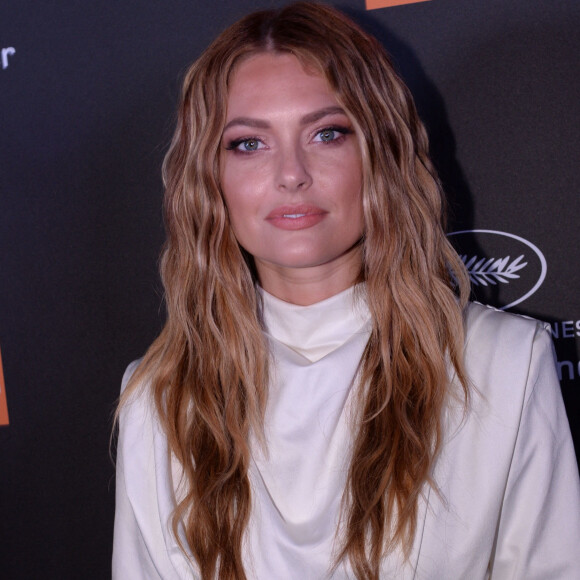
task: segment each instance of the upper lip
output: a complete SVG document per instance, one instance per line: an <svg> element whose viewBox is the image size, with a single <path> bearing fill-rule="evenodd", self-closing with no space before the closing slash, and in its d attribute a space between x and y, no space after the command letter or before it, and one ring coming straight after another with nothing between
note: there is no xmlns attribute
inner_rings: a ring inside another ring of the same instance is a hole
<svg viewBox="0 0 580 580"><path fill-rule="evenodd" d="M310 204L300 204L296 205L286 205L277 207L270 212L266 217L266 219L273 219L291 215L300 215L319 214L326 213L326 211L317 206Z"/></svg>

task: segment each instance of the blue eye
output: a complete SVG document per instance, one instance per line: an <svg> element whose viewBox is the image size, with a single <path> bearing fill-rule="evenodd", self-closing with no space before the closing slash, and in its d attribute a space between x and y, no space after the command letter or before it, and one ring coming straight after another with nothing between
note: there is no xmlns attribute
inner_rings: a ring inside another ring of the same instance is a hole
<svg viewBox="0 0 580 580"><path fill-rule="evenodd" d="M333 142L338 141L347 134L351 134L352 130L346 127L341 127L336 126L332 127L328 127L318 131L315 135L313 142L329 143Z"/></svg>
<svg viewBox="0 0 580 580"><path fill-rule="evenodd" d="M241 145L242 150L249 151L254 151L259 149L259 146L260 142L256 139L246 139L239 144L238 149Z"/></svg>
<svg viewBox="0 0 580 580"><path fill-rule="evenodd" d="M336 136L337 131L334 129L325 129L323 130L318 132L318 134L320 141L325 142L329 142L337 138L337 134Z"/></svg>
<svg viewBox="0 0 580 580"><path fill-rule="evenodd" d="M231 150L242 153L250 153L258 150L263 148L263 143L259 139L255 138L243 138L231 141L226 147L227 150Z"/></svg>

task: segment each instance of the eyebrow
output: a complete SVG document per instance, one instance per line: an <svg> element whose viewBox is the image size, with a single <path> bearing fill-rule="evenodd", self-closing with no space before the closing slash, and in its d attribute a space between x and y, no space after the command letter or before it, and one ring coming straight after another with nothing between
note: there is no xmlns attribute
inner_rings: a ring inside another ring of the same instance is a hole
<svg viewBox="0 0 580 580"><path fill-rule="evenodd" d="M327 116L332 115L339 114L346 115L346 114L343 108L338 106L331 106L315 111L304 116L300 121L302 125L306 125L317 121Z"/></svg>
<svg viewBox="0 0 580 580"><path fill-rule="evenodd" d="M332 106L317 110L302 117L300 120L300 125L307 125L315 122L329 115L341 114L346 115L346 114L343 108L338 106ZM245 126L263 129L266 129L270 127L269 122L261 119L246 117L236 117L227 123L224 128L224 132L232 126Z"/></svg>

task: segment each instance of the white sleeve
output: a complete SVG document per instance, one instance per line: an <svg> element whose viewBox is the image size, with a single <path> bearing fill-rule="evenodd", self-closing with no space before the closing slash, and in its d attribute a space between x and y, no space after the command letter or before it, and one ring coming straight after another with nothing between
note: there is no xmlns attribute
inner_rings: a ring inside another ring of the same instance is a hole
<svg viewBox="0 0 580 580"><path fill-rule="evenodd" d="M142 535L132 506L127 493L122 452L120 448L117 457L116 484L116 499L114 533L112 568L112 580L157 580L162 578L157 571Z"/></svg>
<svg viewBox="0 0 580 580"><path fill-rule="evenodd" d="M158 572L145 542L132 504L127 491L127 479L131 474L126 473L125 455L131 436L127 433L128 425L131 421L128 413L122 412L120 418L119 435L117 447L116 474L116 499L113 550L112 569L112 580L157 580L163 578ZM127 369L123 378L121 392L124 390L139 361L135 361ZM147 445L147 436L143 433L142 445ZM139 474L144 478L145 474Z"/></svg>
<svg viewBox="0 0 580 580"><path fill-rule="evenodd" d="M172 514L175 508L175 493L173 487L172 460L166 436L159 422L154 403L147 388L137 388L123 407L120 416L117 455L116 506L113 551L113 580L199 580L198 571L181 549L171 527ZM137 366L138 361L128 367L123 380L123 389Z"/></svg>
<svg viewBox="0 0 580 580"><path fill-rule="evenodd" d="M498 529L491 574L492 580L580 580L580 487L577 463L554 363L553 345L547 331L540 326L534 340L527 382L527 397L521 419L507 483Z"/></svg>

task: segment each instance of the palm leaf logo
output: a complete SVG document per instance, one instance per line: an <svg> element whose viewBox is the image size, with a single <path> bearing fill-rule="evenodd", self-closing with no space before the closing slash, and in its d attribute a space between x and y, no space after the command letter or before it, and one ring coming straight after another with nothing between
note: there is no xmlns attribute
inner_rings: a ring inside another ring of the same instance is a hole
<svg viewBox="0 0 580 580"><path fill-rule="evenodd" d="M507 284L512 280L521 278L518 272L527 266L528 262L522 262L524 255L519 256L510 262L510 256L502 258L480 258L477 256L468 257L467 255L460 255L461 260L463 261L466 267L471 281L474 285L479 286L497 285L499 283Z"/></svg>

